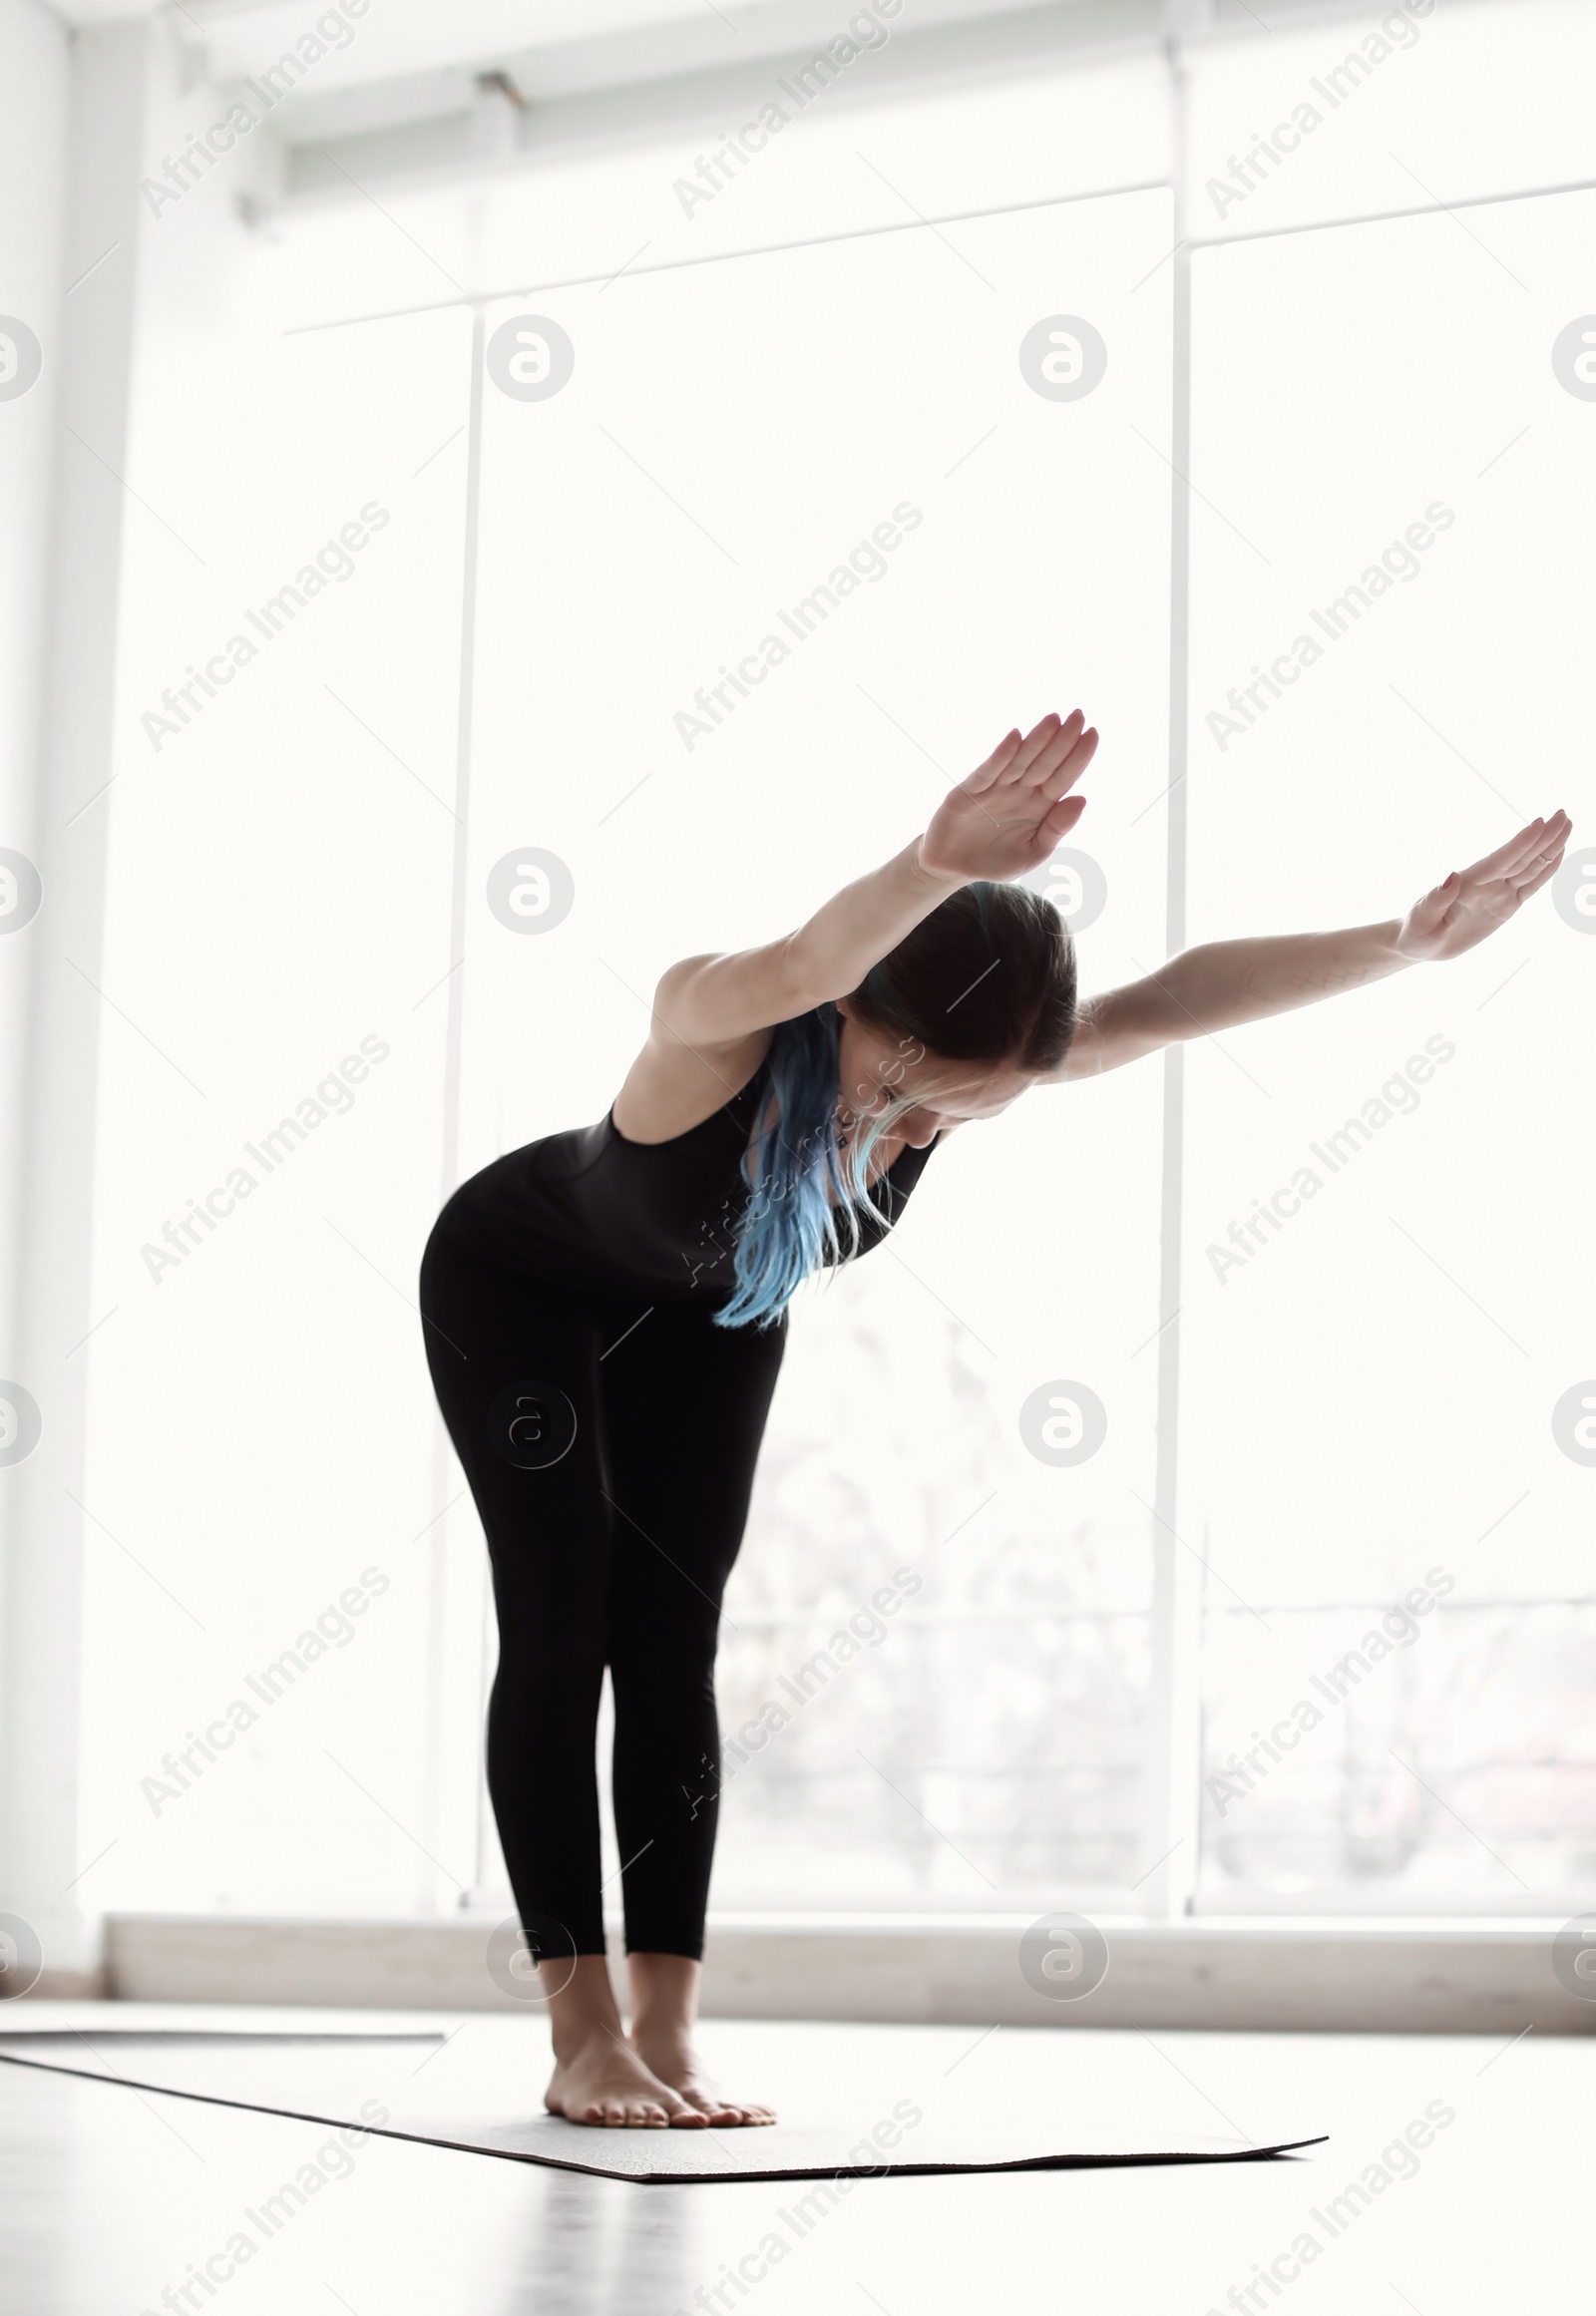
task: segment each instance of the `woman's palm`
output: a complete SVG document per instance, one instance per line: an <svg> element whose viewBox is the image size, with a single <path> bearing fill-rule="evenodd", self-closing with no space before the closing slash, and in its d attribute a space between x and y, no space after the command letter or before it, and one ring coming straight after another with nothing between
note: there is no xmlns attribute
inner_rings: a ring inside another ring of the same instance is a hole
<svg viewBox="0 0 1596 2316"><path fill-rule="evenodd" d="M1536 819L1511 840L1461 873L1454 872L1411 907L1402 924L1396 944L1400 954L1414 961L1441 962L1462 955L1500 928L1528 898L1553 876L1561 862L1572 824L1561 808L1550 820Z"/></svg>
<svg viewBox="0 0 1596 2316"><path fill-rule="evenodd" d="M1025 737L1013 728L980 767L950 793L933 817L920 844L921 865L935 875L1007 882L1043 864L1084 810L1085 799L1070 793L1092 759L1099 739L1077 708L1066 720L1051 712Z"/></svg>

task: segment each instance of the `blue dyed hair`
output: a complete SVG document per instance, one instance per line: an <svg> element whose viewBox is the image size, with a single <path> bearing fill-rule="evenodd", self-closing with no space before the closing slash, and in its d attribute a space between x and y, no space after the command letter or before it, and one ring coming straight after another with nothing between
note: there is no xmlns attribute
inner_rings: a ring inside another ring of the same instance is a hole
<svg viewBox="0 0 1596 2316"><path fill-rule="evenodd" d="M712 1315L716 1326L768 1328L777 1321L805 1275L858 1252L860 1208L868 1203L869 1162L882 1133L914 1104L899 1096L866 1119L845 1153L838 1138L840 1015L832 1002L777 1025L768 1057L768 1097L752 1130L741 1168L751 1196L737 1227L735 1254L736 1291L729 1303Z"/></svg>
<svg viewBox="0 0 1596 2316"><path fill-rule="evenodd" d="M1060 1064L1074 1031L1076 986L1073 947L1055 908L1023 887L976 882L950 896L872 968L849 1001L862 1022L948 1060L1012 1064L1038 1075ZM734 1295L712 1318L722 1328L775 1325L805 1275L858 1253L861 1210L880 1214L869 1195L869 1162L878 1143L915 1104L915 1096L895 1095L863 1116L845 1152L838 1136L840 1015L830 1000L776 1026L767 1059L768 1089L741 1165L751 1196L736 1229Z"/></svg>

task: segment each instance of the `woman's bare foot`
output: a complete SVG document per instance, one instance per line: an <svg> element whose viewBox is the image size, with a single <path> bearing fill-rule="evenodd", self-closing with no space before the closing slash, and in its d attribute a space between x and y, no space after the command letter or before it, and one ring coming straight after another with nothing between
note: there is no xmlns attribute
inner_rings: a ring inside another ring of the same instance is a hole
<svg viewBox="0 0 1596 2316"><path fill-rule="evenodd" d="M642 2044L633 2028L632 2045L650 2075L676 2095L709 2124L726 2126L770 2124L777 2121L774 2111L757 2103L728 2100L703 2072L689 2041L667 2046L656 2041Z"/></svg>
<svg viewBox="0 0 1596 2316"><path fill-rule="evenodd" d="M758 2103L727 2099L701 2069L691 2042L701 1965L685 1956L634 1952L628 1957L631 1997L630 2045L650 2077L676 2096L705 2123L726 2126L768 2124L777 2121L774 2111Z"/></svg>
<svg viewBox="0 0 1596 2316"><path fill-rule="evenodd" d="M702 2127L706 2119L700 2108L655 2077L634 2050L600 2030L595 2037L560 2056L545 2096L546 2109L580 2124L639 2127Z"/></svg>
<svg viewBox="0 0 1596 2316"><path fill-rule="evenodd" d="M586 1954L538 1963L540 1986L546 1986L556 2064L544 2101L548 2110L580 2124L640 2127L704 2127L704 2113L654 2076L623 2036L604 1955Z"/></svg>

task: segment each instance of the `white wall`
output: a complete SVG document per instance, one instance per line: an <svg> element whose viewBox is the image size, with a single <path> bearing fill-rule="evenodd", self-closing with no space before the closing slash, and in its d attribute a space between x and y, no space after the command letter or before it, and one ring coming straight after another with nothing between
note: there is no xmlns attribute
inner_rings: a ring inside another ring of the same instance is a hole
<svg viewBox="0 0 1596 2316"><path fill-rule="evenodd" d="M41 709L40 675L57 367L51 360L27 393L0 399L0 501L7 511L0 533L0 847L34 855ZM0 0L0 310L54 348L59 297L69 39L60 22L37 0ZM0 938L0 1047L7 1071L0 1108L0 1298L5 1330L16 1305L17 1195L24 1117L16 1072L25 1039L26 1001L34 944L25 934ZM9 1373L16 1347L10 1332L0 1332L0 1372Z"/></svg>
<svg viewBox="0 0 1596 2316"><path fill-rule="evenodd" d="M37 866L43 849L44 666L52 489L59 408L62 263L71 46L64 25L37 0L0 0L0 311L26 328L45 351L41 372L29 390L0 400L0 848ZM15 931L0 931L0 1385L38 1385L23 1312L24 1184L37 1088L29 1032L50 909L19 925L28 902L14 900L8 914ZM46 1879L30 1880L31 1829L16 1805L23 1787L13 1765L30 1750L24 1725L31 1712L27 1666L40 1647L30 1625L38 1594L22 1558L18 1517L32 1471L21 1463L0 1466L0 1910L33 1922ZM60 1724L45 1744L45 1807L71 1813L71 1767L59 1762ZM73 1582L69 1569L62 1606L71 1623ZM48 1774L51 1757L67 1769L64 1779Z"/></svg>

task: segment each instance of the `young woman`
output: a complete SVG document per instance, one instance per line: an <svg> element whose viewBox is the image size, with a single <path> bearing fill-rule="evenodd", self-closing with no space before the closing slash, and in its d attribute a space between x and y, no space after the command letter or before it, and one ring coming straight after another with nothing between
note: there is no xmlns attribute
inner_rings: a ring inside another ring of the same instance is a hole
<svg viewBox="0 0 1596 2316"><path fill-rule="evenodd" d="M433 1384L487 1532L502 1646L488 1719L488 1779L517 1907L552 2017L556 2067L545 2104L577 2123L665 2126L769 2123L767 2107L722 2097L697 2068L691 2041L716 1814L718 1739L712 1679L721 1596L741 1540L758 1450L785 1344L787 1302L806 1273L867 1251L887 1233L938 1142L1038 1086L1096 1074L1160 1049L1467 951L1504 923L1558 868L1571 826L1560 810L1429 892L1401 918L1343 931L1207 944L1077 1008L1073 945L1052 907L1012 882L1043 864L1085 809L1076 787L1098 744L1079 711L1006 736L894 860L841 891L797 931L754 951L682 960L659 979L649 1035L602 1122L513 1151L467 1182L445 1206L423 1257L421 1305ZM614 1708L613 1790L631 2001L624 2033L604 1960L595 1723L607 1666Z"/></svg>

